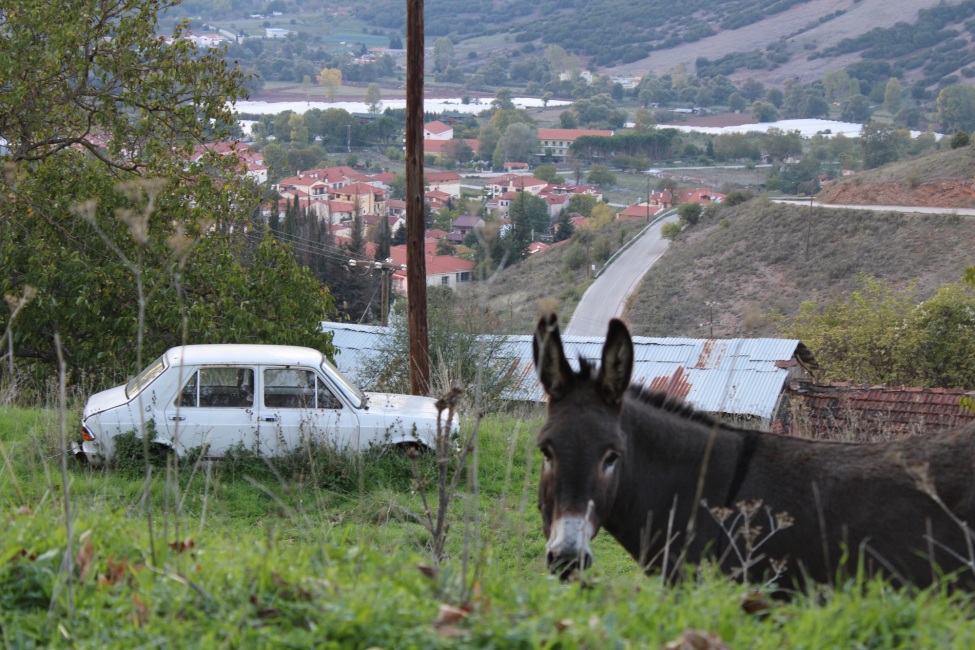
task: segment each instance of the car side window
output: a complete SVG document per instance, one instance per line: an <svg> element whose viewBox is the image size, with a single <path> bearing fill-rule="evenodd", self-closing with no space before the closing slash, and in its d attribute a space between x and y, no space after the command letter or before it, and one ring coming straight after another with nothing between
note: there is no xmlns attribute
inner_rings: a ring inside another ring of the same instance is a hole
<svg viewBox="0 0 975 650"><path fill-rule="evenodd" d="M337 399L333 393L320 378L316 377L317 385L317 404L318 408L327 409L341 409L341 402Z"/></svg>
<svg viewBox="0 0 975 650"><path fill-rule="evenodd" d="M177 395L176 402L176 407L196 407L198 404L198 398L197 389L198 385L197 376L198 372L193 372L189 379L187 380L182 389Z"/></svg>
<svg viewBox="0 0 975 650"><path fill-rule="evenodd" d="M254 370L250 368L218 367L204 367L199 370L198 375L199 394L198 403L199 407L252 407L254 402L253 394L254 388Z"/></svg>
<svg viewBox="0 0 975 650"><path fill-rule="evenodd" d="M304 369L282 368L264 369L264 406L271 408L340 408L340 403L312 370Z"/></svg>

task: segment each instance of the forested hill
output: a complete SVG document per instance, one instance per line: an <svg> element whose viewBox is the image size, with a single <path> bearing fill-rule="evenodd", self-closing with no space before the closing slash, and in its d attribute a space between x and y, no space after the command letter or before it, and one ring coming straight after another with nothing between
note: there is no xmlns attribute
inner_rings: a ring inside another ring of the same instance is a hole
<svg viewBox="0 0 975 650"><path fill-rule="evenodd" d="M886 65L897 76L930 85L951 74L973 76L975 15L975 0L904 0L892 4L887 0L656 0L542 0L534 4L506 0L426 0L425 23L428 40L448 35L455 44L501 34L506 49L542 48L557 44L586 64L623 73L644 71L649 67L659 72L679 63L689 67L708 68L707 76L743 74L775 82L797 78L804 83L821 77L823 72L861 61ZM390 30L405 29L405 3L398 0L380 0L359 5L354 12L364 21Z"/></svg>

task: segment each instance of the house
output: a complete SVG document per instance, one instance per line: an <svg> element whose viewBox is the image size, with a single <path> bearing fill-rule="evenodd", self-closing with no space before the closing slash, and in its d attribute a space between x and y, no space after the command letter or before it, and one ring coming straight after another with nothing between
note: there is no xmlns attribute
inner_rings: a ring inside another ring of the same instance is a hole
<svg viewBox="0 0 975 650"><path fill-rule="evenodd" d="M704 205L723 202L725 195L708 189L701 188L684 190L678 189L652 193L650 197L650 202L651 206L658 206L663 209L675 207L683 203L698 203Z"/></svg>
<svg viewBox="0 0 975 650"><path fill-rule="evenodd" d="M452 198L448 193L437 191L428 191L424 193L424 202L430 206L434 210L449 207Z"/></svg>
<svg viewBox="0 0 975 650"><path fill-rule="evenodd" d="M464 238L476 229L482 226L484 222L482 218L474 215L459 215L451 224L451 235L459 235L459 241L463 241Z"/></svg>
<svg viewBox="0 0 975 650"><path fill-rule="evenodd" d="M423 126L423 140L439 140L444 141L453 139L453 127L446 124L438 120L428 123Z"/></svg>
<svg viewBox="0 0 975 650"><path fill-rule="evenodd" d="M295 196L282 198L277 203L277 213L280 220L285 218L287 209L292 206L297 198L299 207L316 216L323 222L335 226L350 223L354 215L354 205L346 202L316 199L311 198L304 194L300 194Z"/></svg>
<svg viewBox="0 0 975 650"><path fill-rule="evenodd" d="M189 160L197 162L207 154L219 156L235 155L241 162L243 173L258 184L266 184L268 177L268 169L263 163L263 154L253 151L248 144L235 140L199 145L195 146Z"/></svg>
<svg viewBox="0 0 975 650"><path fill-rule="evenodd" d="M608 137L614 135L613 130L581 129L538 128L538 137L540 149L537 155L542 156L550 156L556 160L563 160L569 155L572 144L579 138L585 136L595 136Z"/></svg>
<svg viewBox="0 0 975 650"><path fill-rule="evenodd" d="M386 215L388 192L381 180L371 177L347 166L340 166L309 170L281 180L274 187L284 198L292 198L296 196L306 196L314 200L337 201L354 205L362 215Z"/></svg>
<svg viewBox="0 0 975 650"><path fill-rule="evenodd" d="M658 205L652 205L647 201L633 205L627 206L617 215L617 219L622 220L648 219L663 209Z"/></svg>
<svg viewBox="0 0 975 650"><path fill-rule="evenodd" d="M864 440L915 435L931 430L955 427L975 421L975 413L960 407L960 397L975 399L975 391L967 390L912 387L895 387L834 382L822 382L797 378L787 383L782 393L782 400L772 430L795 435L852 440Z"/></svg>
<svg viewBox="0 0 975 650"><path fill-rule="evenodd" d="M272 39L282 39L287 38L290 33L289 29L279 28L265 28L265 38Z"/></svg>
<svg viewBox="0 0 975 650"><path fill-rule="evenodd" d="M426 254L425 259L427 286L447 286L455 289L473 280L474 262L447 255L435 255L436 241L429 238L425 243ZM393 289L403 295L407 294L407 271L397 270L392 273ZM400 245L390 248L390 255L394 264L407 265L407 245ZM434 249L431 253L431 243Z"/></svg>
<svg viewBox="0 0 975 650"><path fill-rule="evenodd" d="M528 255L531 255L551 249L550 245L543 242L535 242L530 244L527 250Z"/></svg>
<svg viewBox="0 0 975 650"><path fill-rule="evenodd" d="M457 155L456 147L462 142L473 151L475 155L480 145L478 140L474 139L451 139L446 140L434 139L425 139L423 142L423 151L425 156L430 155L439 161L446 155L452 157Z"/></svg>
<svg viewBox="0 0 975 650"><path fill-rule="evenodd" d="M504 162L502 166L505 172L511 173L518 172L527 172L529 168L528 164L524 162L506 161L508 162Z"/></svg>
<svg viewBox="0 0 975 650"><path fill-rule="evenodd" d="M485 184L484 189L487 196L491 198L495 198L507 192L519 192L526 191L532 194L539 195L548 184L547 182L530 176L509 173L498 176L491 179Z"/></svg>
<svg viewBox="0 0 975 650"><path fill-rule="evenodd" d="M424 178L426 186L430 190L440 191L446 193L455 199L459 199L461 195L460 187L461 183L461 175L455 172L448 171L444 172L427 172Z"/></svg>
<svg viewBox="0 0 975 650"><path fill-rule="evenodd" d="M387 195L386 191L364 182L356 182L330 192L330 196L336 200L348 202L356 205L361 214L386 214L386 208L385 204Z"/></svg>

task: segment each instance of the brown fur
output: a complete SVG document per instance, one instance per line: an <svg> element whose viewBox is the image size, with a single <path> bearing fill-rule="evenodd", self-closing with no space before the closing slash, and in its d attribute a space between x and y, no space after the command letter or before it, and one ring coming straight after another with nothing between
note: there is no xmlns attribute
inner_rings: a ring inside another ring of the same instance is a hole
<svg viewBox="0 0 975 650"><path fill-rule="evenodd" d="M771 535L753 558L760 558L746 576L753 580L772 574L771 560L787 561L784 582L832 582L861 568L869 574L882 573L899 582L927 586L946 573L958 573L957 585L973 589L970 522L975 522L975 426L881 443L847 443L802 439L729 427L659 394L628 386L632 368L632 343L624 325L612 322L598 375L585 363L579 373L572 371L564 355L555 316L541 318L535 340L536 367L549 398L547 419L537 439L547 458L539 489L539 506L550 542L549 561L552 570L564 573L574 558L558 556L562 549L550 536L551 522L566 513L588 518L593 536L603 526L638 561L671 574L681 562L715 558L726 572L735 574L742 564L709 509L761 500L772 514L789 514L794 524ZM770 526L764 506L752 520L767 535ZM605 470L609 448L620 455L610 472ZM584 548L569 548L570 554L588 554L588 539Z"/></svg>

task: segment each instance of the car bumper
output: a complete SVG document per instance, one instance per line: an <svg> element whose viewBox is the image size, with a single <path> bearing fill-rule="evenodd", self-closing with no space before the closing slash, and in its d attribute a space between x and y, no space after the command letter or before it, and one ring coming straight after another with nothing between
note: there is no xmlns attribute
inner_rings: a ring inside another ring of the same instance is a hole
<svg viewBox="0 0 975 650"><path fill-rule="evenodd" d="M80 461L95 466L100 466L104 464L105 459L97 442L93 441L84 441L80 442L73 442L71 445L71 452L74 457Z"/></svg>

